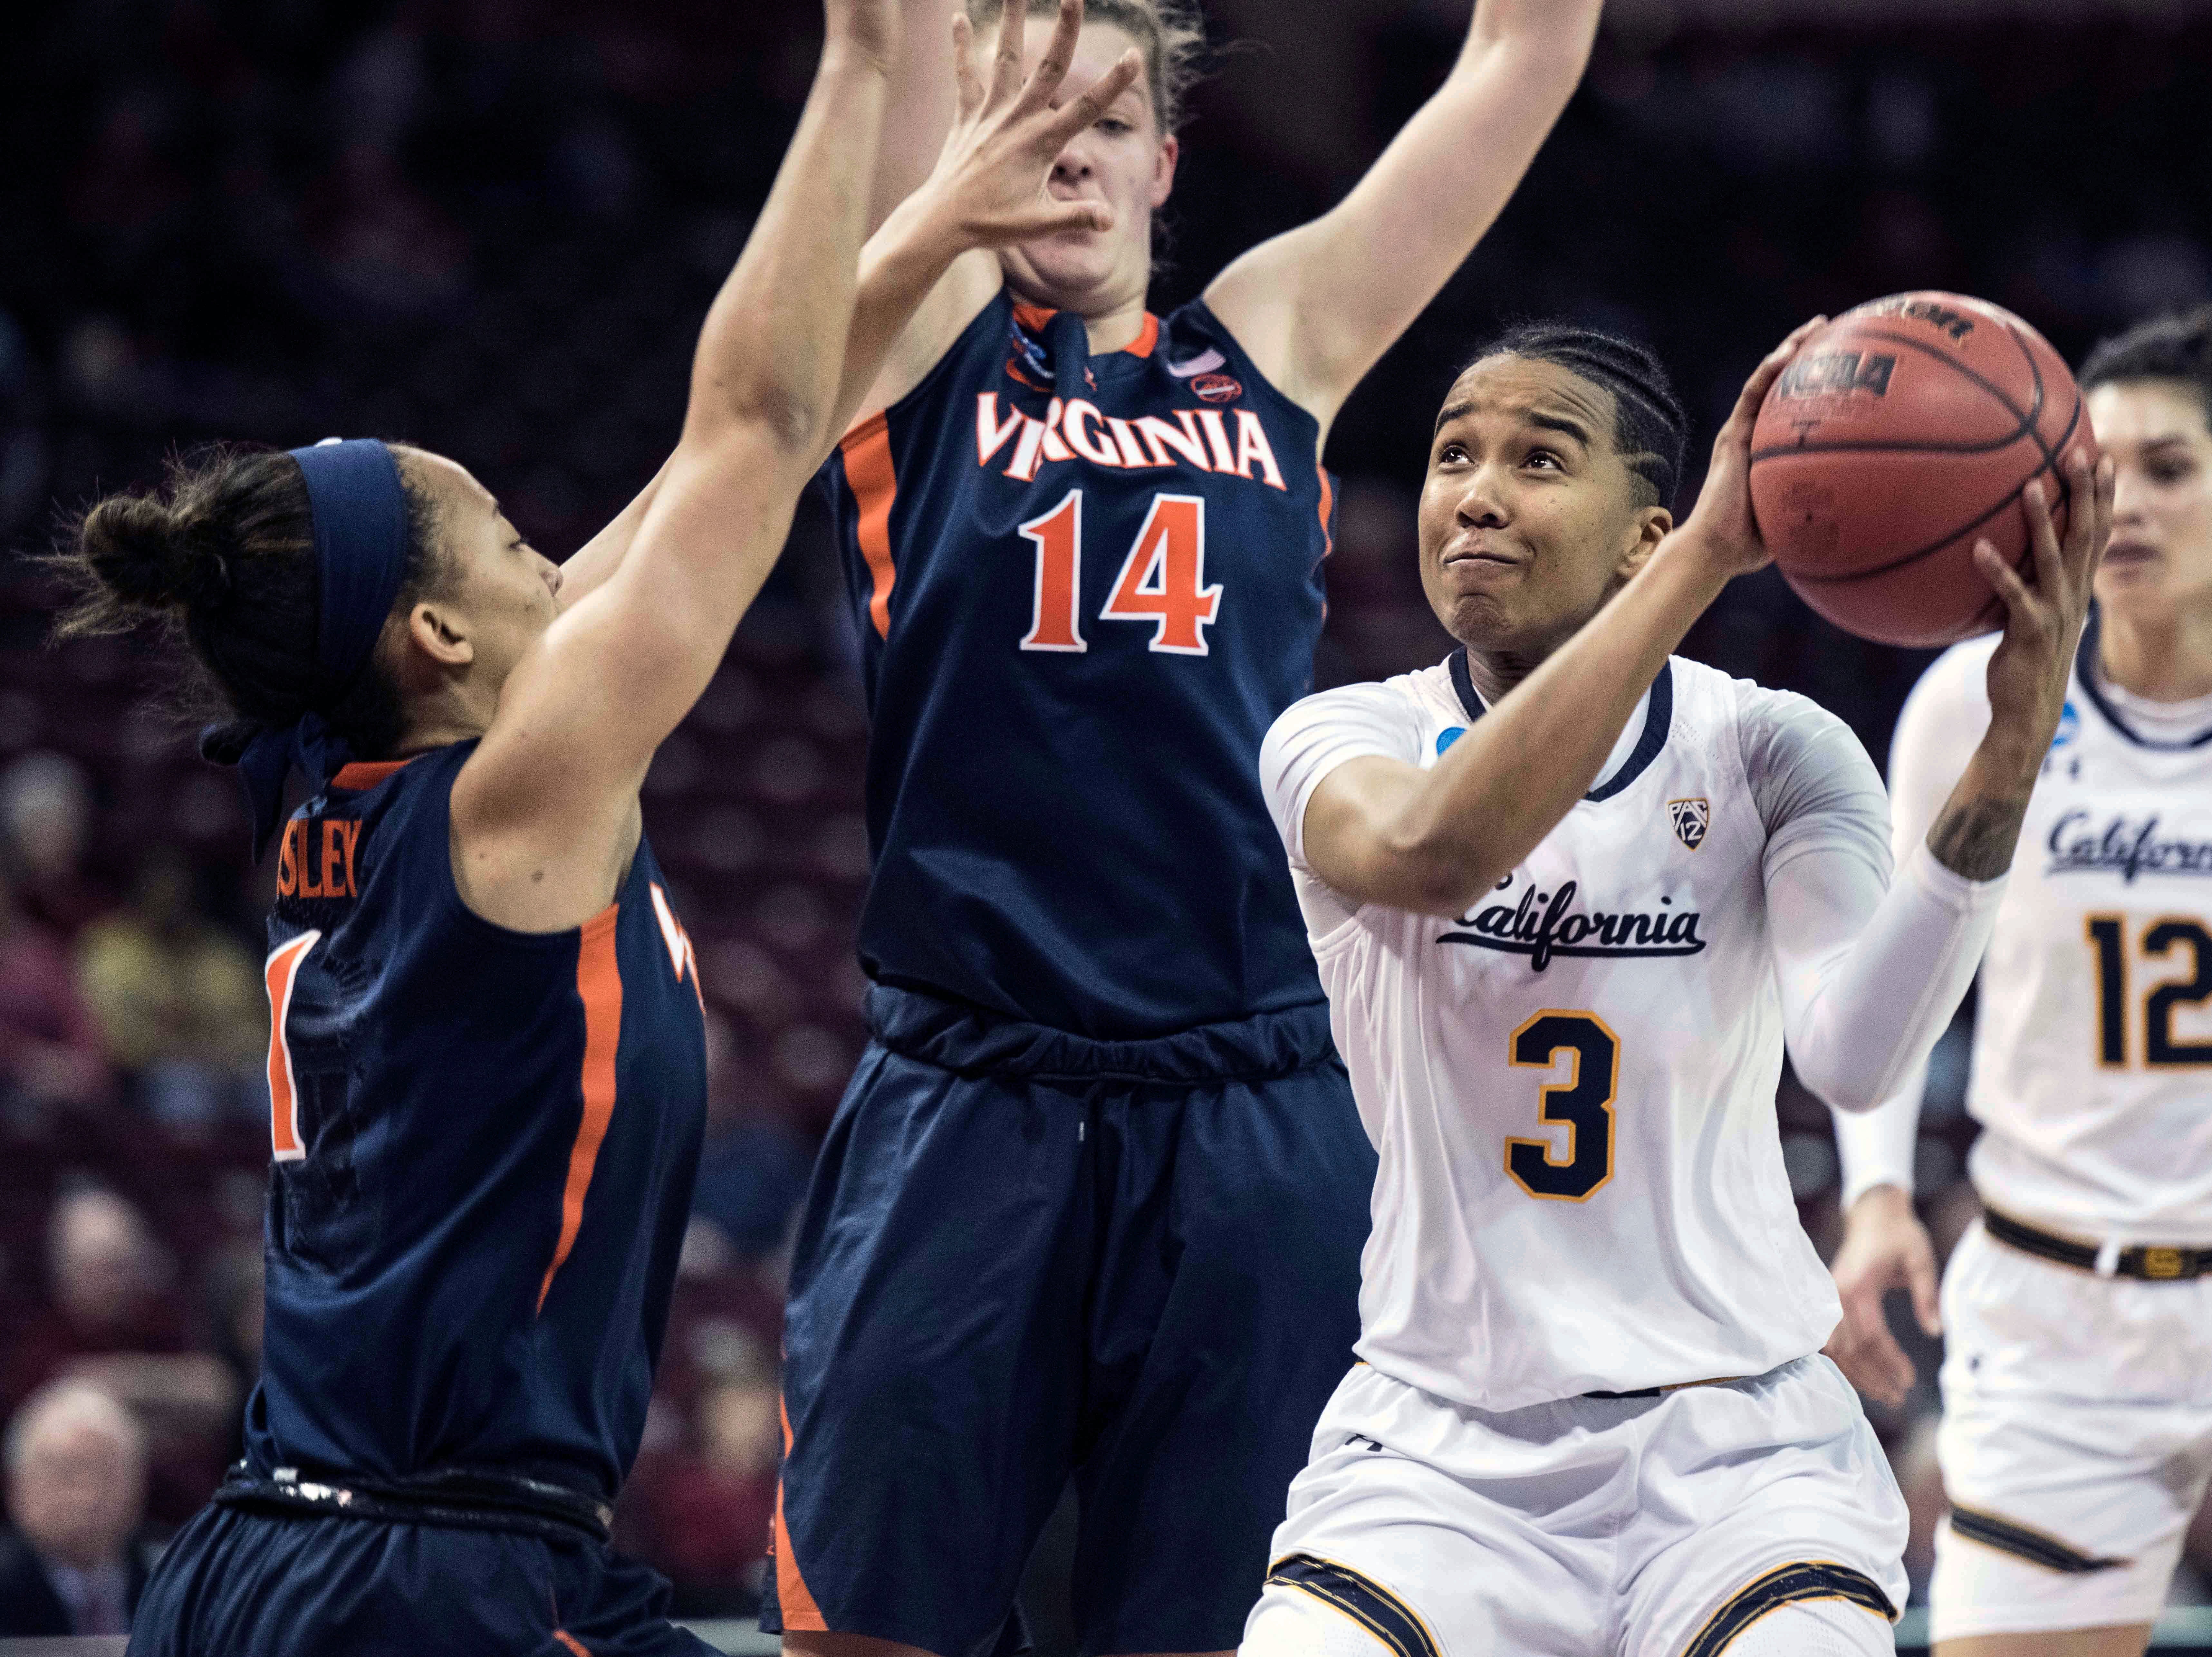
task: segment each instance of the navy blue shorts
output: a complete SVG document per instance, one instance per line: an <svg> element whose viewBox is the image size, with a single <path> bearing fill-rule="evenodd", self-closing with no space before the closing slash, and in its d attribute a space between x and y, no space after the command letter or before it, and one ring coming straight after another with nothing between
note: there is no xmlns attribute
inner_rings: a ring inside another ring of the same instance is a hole
<svg viewBox="0 0 2212 1657"><path fill-rule="evenodd" d="M344 1518L280 1517L209 1506L185 1525L156 1564L135 1617L128 1657L714 1657L714 1648L665 1620L669 1586L656 1574L580 1535L572 1545L520 1534Z"/></svg>
<svg viewBox="0 0 2212 1657"><path fill-rule="evenodd" d="M817 1164L796 1247L786 1333L787 1442L767 1627L875 1635L951 1657L988 1652L1006 1622L1030 1551L1072 1474L1080 1511L1073 1609L1086 1654L1211 1651L1234 1648L1265 1580L1267 1545L1322 1408L1351 1363L1375 1162L1320 1005L1147 1042L1103 1043L878 986L869 996L873 1041L848 1088Z"/></svg>

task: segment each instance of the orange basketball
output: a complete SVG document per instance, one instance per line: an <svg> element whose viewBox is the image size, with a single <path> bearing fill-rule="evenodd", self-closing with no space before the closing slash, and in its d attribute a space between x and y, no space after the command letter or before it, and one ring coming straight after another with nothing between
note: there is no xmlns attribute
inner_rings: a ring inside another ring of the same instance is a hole
<svg viewBox="0 0 2212 1657"><path fill-rule="evenodd" d="M2018 496L2029 480L2042 477L2062 537L2067 519L2063 458L2074 446L2093 445L2078 388L2064 361L2027 322L1986 301L1933 291L1872 300L1838 318L1808 339L1765 400L1753 432L1749 491L1762 536L1790 586L1816 611L1844 629L1881 643L1939 646L2002 625L2005 607L1973 563L1972 547L1984 537L2025 574L2033 568L2028 520Z"/></svg>

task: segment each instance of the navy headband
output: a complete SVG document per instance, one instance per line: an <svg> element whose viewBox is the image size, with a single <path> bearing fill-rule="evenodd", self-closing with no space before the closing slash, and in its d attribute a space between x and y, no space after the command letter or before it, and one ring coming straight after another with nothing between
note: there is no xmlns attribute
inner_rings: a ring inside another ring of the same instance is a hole
<svg viewBox="0 0 2212 1657"><path fill-rule="evenodd" d="M343 740L330 731L325 716L349 695L368 668L405 576L409 537L409 504L395 458L380 440L335 439L288 452L301 470L307 491L319 575L319 610L314 665L307 713L293 725L263 730L246 744L237 762L247 798L256 858L263 855L283 810L283 792L290 771L299 768L318 792L352 756Z"/></svg>

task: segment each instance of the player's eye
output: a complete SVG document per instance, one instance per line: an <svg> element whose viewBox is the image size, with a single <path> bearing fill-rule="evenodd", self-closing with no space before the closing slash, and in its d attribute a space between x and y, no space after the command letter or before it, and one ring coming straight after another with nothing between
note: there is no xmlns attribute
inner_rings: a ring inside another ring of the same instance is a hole
<svg viewBox="0 0 2212 1657"><path fill-rule="evenodd" d="M1097 129L1113 137L1119 137L1134 130L1130 123L1118 117L1108 116L1097 123Z"/></svg>
<svg viewBox="0 0 2212 1657"><path fill-rule="evenodd" d="M1553 470L1563 469L1563 464L1556 452L1544 449L1538 449L1531 452L1524 464L1533 466L1540 464Z"/></svg>
<svg viewBox="0 0 2212 1657"><path fill-rule="evenodd" d="M2151 479L2156 483L2169 484L2181 481L2190 475L2194 468L2185 460L2162 460L2150 464L2147 470Z"/></svg>
<svg viewBox="0 0 2212 1657"><path fill-rule="evenodd" d="M1453 442L1445 444L1439 451L1437 459L1439 464L1466 464L1469 458L1468 452L1462 444Z"/></svg>

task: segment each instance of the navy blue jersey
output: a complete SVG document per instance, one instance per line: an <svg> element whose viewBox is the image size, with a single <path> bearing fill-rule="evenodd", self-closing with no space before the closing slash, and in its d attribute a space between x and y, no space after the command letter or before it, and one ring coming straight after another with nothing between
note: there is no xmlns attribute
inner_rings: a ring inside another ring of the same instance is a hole
<svg viewBox="0 0 2212 1657"><path fill-rule="evenodd" d="M285 1465L396 1478L457 1466L509 1469L611 1500L638 1448L704 1129L705 1056L696 963L647 844L641 841L615 904L579 929L528 935L493 925L465 907L451 872L447 801L472 741L394 764L349 766L285 826L266 976L275 1020L269 1063L275 1162L268 1210L264 1374L247 1408L247 1457L264 1475Z"/></svg>
<svg viewBox="0 0 2212 1657"><path fill-rule="evenodd" d="M875 867L860 926L863 966L876 979L1103 1040L1142 1039L1322 1000L1286 869L1255 775L1260 744L1274 717L1310 688L1334 497L1316 459L1316 422L1268 384L1202 302L1152 319L1128 350L1092 356L1081 319L1020 306L1002 292L911 394L848 435L824 470L861 633L872 728L866 785Z"/></svg>

